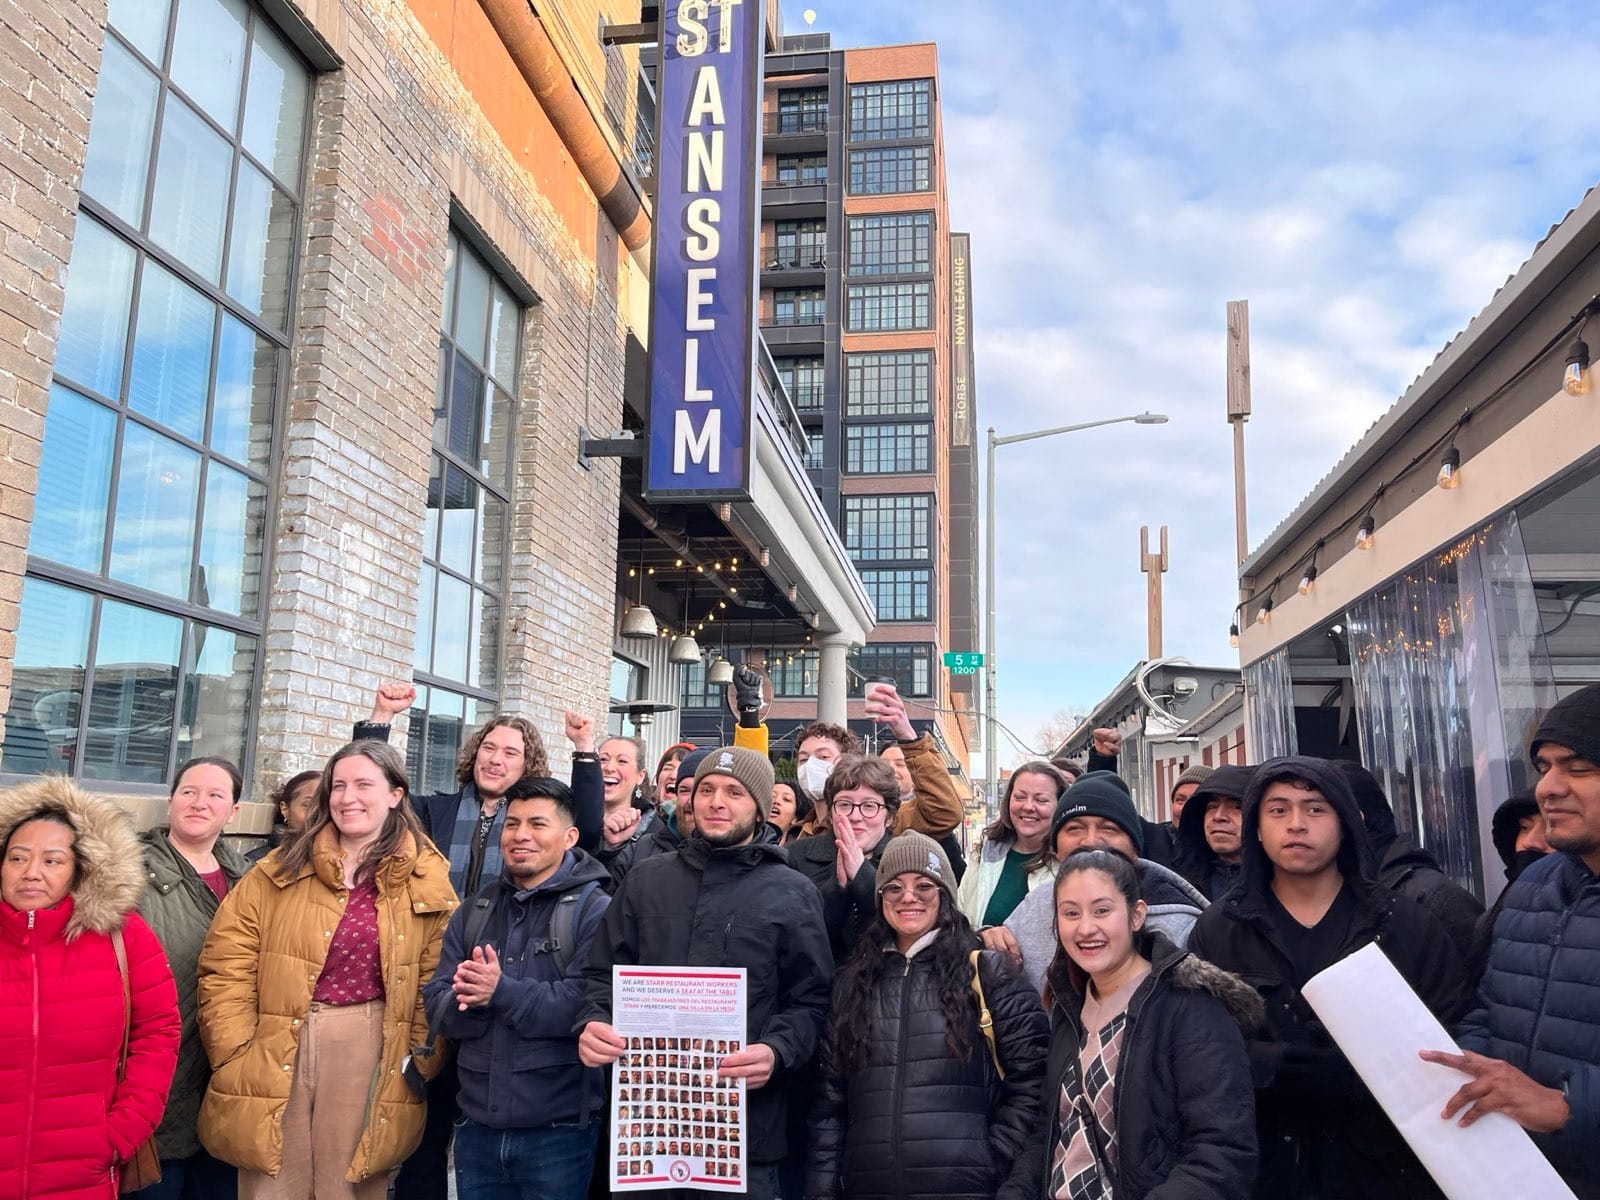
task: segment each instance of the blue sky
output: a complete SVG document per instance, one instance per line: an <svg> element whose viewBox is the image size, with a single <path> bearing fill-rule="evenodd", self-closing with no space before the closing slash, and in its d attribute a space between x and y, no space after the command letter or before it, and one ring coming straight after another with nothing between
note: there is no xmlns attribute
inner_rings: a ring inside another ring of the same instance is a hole
<svg viewBox="0 0 1600 1200"><path fill-rule="evenodd" d="M986 5L951 0L812 2L835 46L930 40L939 42L952 227L972 232L978 425L1009 433L1154 408L1172 416L1166 427L1120 426L1001 449L997 474L1000 718L1028 742L1057 709L1090 707L1144 655L1144 580L1138 569L1138 527L1171 526L1171 570L1166 579L1166 651L1206 665L1236 662L1225 636L1235 595L1231 444L1225 417L1225 302L1251 301L1254 416L1248 427L1250 539L1259 544L1596 181L1600 115L1582 53L1592 13L1580 4L1408 4L1225 0L1131 3L1018 0ZM786 29L799 32L806 3L786 2Z"/></svg>

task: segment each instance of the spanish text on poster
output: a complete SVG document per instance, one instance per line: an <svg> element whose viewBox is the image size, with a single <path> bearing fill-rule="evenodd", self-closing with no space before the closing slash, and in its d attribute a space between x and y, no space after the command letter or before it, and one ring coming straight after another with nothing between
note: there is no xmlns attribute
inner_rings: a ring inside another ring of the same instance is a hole
<svg viewBox="0 0 1600 1200"><path fill-rule="evenodd" d="M1308 980L1302 991L1329 1033L1449 1200L1478 1200L1514 1196L1531 1200L1572 1200L1572 1194L1522 1128L1504 1114L1490 1113L1466 1129L1440 1116L1445 1104L1467 1078L1453 1069L1420 1060L1418 1051L1428 1049L1459 1053L1457 1045L1376 944L1370 944Z"/></svg>
<svg viewBox="0 0 1600 1200"><path fill-rule="evenodd" d="M616 1192L683 1187L727 1194L746 1192L745 1082L718 1077L722 1058L744 1048L746 1033L746 971L741 968L619 967L613 969L613 1025L628 1047L613 1069L611 1189Z"/></svg>

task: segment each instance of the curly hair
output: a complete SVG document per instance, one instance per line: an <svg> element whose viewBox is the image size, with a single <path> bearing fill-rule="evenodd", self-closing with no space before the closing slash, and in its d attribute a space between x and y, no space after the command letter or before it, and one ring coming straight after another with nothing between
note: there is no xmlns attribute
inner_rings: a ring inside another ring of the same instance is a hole
<svg viewBox="0 0 1600 1200"><path fill-rule="evenodd" d="M541 735L531 721L523 717L504 715L493 719L475 731L463 746L458 756L456 766L456 780L463 787L473 782L475 760L485 738L496 728L513 728L521 734L524 742L524 763L522 778L543 777L550 775L547 755Z"/></svg>
<svg viewBox="0 0 1600 1200"><path fill-rule="evenodd" d="M838 746L841 754L856 754L860 752L861 743L858 736L843 726L819 720L815 720L800 728L794 735L793 744L797 752L804 742L814 737L820 737L833 742Z"/></svg>
<svg viewBox="0 0 1600 1200"><path fill-rule="evenodd" d="M880 904L878 915L860 936L856 952L839 973L829 1030L830 1068L841 1076L872 1060L872 1026L877 989L891 968L898 970L888 953L896 947L896 934L883 917ZM968 920L946 896L942 896L934 928L938 931L933 943L919 954L931 957L945 1029L946 1051L963 1062L972 1054L977 1021L972 992L971 952L982 947Z"/></svg>

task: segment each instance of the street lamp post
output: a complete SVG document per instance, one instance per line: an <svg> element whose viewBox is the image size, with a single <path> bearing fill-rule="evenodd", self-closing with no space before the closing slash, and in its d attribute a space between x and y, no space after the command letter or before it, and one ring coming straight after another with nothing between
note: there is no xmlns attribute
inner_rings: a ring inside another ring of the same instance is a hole
<svg viewBox="0 0 1600 1200"><path fill-rule="evenodd" d="M1143 413L1104 419L1012 435L997 436L992 426L987 431L985 521L985 598L986 606L984 663L985 681L984 691L986 780L985 784L987 817L992 822L998 803L998 761L996 697L995 622L996 612L995 589L995 451L998 446L1045 438L1114 424L1130 422L1145 425L1163 424L1169 420L1165 414Z"/></svg>

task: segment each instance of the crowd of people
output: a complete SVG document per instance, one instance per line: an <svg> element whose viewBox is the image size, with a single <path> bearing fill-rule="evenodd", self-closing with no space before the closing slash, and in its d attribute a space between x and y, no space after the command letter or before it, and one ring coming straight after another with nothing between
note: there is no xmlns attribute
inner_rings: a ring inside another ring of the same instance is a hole
<svg viewBox="0 0 1600 1200"><path fill-rule="evenodd" d="M689 1144L710 1148L708 1175L761 1199L832 1200L919 1197L1043 1200L1416 1198L1441 1193L1304 998L1313 975L1374 943L1459 1043L1415 1050L1459 1085L1438 1118L1466 1125L1500 1112L1524 1127L1579 1200L1600 1199L1600 687L1572 693L1546 715L1528 749L1538 788L1499 807L1492 826L1507 885L1489 912L1399 829L1380 782L1358 766L1304 757L1184 772L1172 790L1170 823L1143 818L1117 768L1116 734L1097 730L1089 763L1031 761L1016 770L968 865L958 835L964 809L930 735L918 735L892 686L872 685L866 707L887 737L875 755L849 729L817 721L796 733L793 781L776 779L754 672L735 678L739 730L730 746L674 746L653 766L635 738L597 738L592 718L569 712L570 781L555 778L538 728L519 716L495 717L462 747L455 791L415 797L388 731L415 698L409 685L385 684L348 746L272 793L280 828L259 852L240 856L223 837L245 788L233 763L202 757L177 769L163 823L139 838L119 805L50 776L0 794L0 1198L270 1200L443 1198L452 1161L459 1200L577 1200L644 1173ZM694 1092L684 1097L614 1026L614 967L737 967L745 970L746 1040L658 1047L691 1057ZM655 1141L654 1108L695 1113L678 1143ZM632 1120L609 1127L612 1089Z"/></svg>

